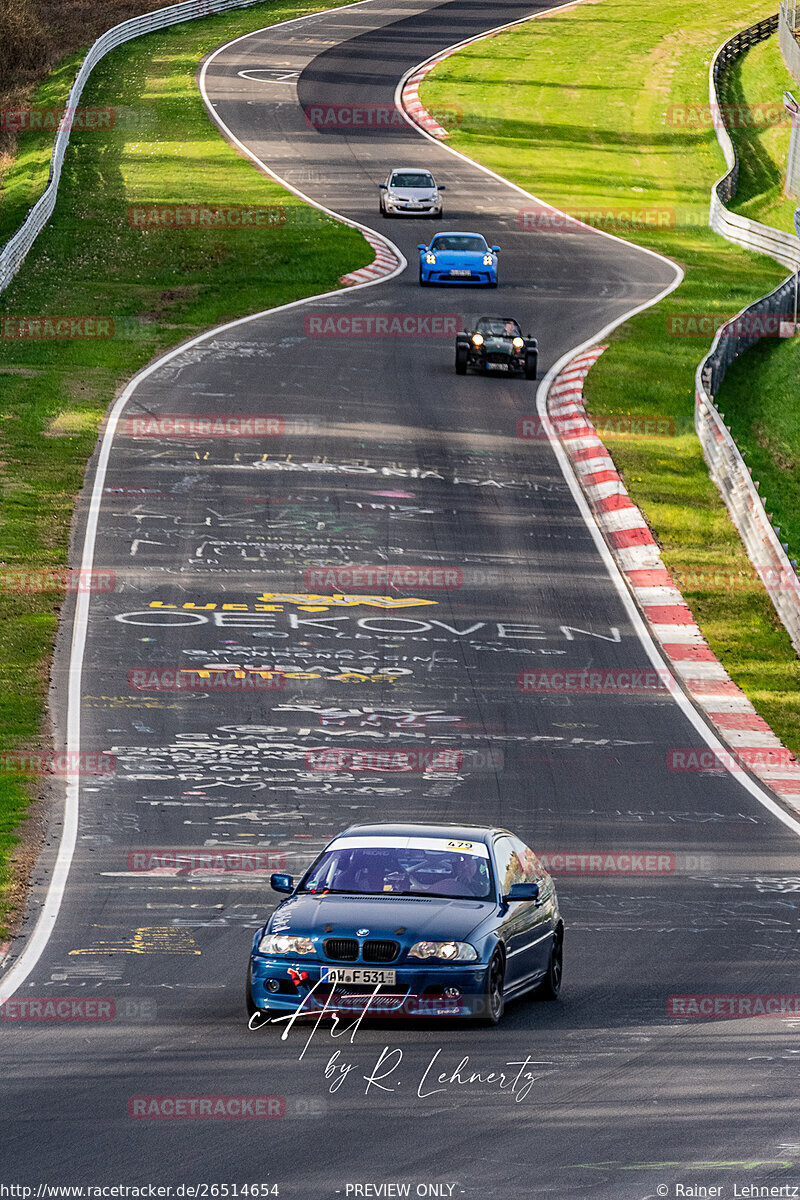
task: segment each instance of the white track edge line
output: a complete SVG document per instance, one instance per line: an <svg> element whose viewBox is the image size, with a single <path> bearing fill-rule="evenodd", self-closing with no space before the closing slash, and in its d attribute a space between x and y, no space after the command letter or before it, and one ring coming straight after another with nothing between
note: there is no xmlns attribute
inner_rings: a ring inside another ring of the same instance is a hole
<svg viewBox="0 0 800 1200"><path fill-rule="evenodd" d="M222 45L206 59L201 70L200 90L208 111L216 125L264 172L307 203L342 223L372 235L393 249L399 265L392 271L376 279L318 294L261 311L217 326L174 347L136 374L113 405L106 419L86 523L80 571L90 571L94 560L95 544L104 483L114 437L122 412L139 384L172 359L192 347L223 332L271 314L327 298L340 296L387 281L407 269L407 261L398 247L378 231L337 214L304 194L274 173L240 142L213 110L205 89L205 70L216 55L245 38L303 21L371 3L376 0L358 0L353 4L329 9L257 30ZM33 971L46 947L59 914L77 841L79 806L79 776L71 771L67 776L62 834L52 876L42 908L33 930L20 956L0 982L0 1006L10 999ZM68 763L72 762L72 753L79 754L81 729L80 694L88 621L89 593L79 591L74 615L68 672L67 729L66 742Z"/></svg>

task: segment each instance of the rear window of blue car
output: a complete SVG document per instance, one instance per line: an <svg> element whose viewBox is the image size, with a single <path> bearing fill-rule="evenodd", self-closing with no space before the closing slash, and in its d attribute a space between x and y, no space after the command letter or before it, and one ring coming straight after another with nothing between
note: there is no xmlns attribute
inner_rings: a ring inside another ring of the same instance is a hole
<svg viewBox="0 0 800 1200"><path fill-rule="evenodd" d="M431 250L438 252L452 251L457 252L484 252L488 249L485 241L480 235L439 235L431 242Z"/></svg>

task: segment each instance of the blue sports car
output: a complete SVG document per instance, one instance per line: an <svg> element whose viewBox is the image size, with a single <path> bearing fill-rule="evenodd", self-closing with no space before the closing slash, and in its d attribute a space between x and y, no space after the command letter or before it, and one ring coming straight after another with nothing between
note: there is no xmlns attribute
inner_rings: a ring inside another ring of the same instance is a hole
<svg viewBox="0 0 800 1200"><path fill-rule="evenodd" d="M443 1016L472 1018L495 1025L502 1016L505 1000L535 989L538 997L553 1001L559 994L562 973L563 925L553 882L531 849L505 829L408 824L375 824L350 827L328 845L296 884L290 875L272 874L272 888L289 894L254 937L246 984L246 1006L252 1024L297 1014L366 1013L367 1017Z"/></svg>
<svg viewBox="0 0 800 1200"><path fill-rule="evenodd" d="M418 248L420 252L419 281L422 286L438 283L466 284L496 287L498 279L497 264L498 246L489 246L481 234L452 232L437 234L428 246L420 244Z"/></svg>

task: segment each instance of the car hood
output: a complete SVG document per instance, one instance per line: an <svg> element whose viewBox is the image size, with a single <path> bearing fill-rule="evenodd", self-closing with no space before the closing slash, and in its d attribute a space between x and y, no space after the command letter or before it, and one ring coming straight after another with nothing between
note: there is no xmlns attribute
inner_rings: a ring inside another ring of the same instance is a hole
<svg viewBox="0 0 800 1200"><path fill-rule="evenodd" d="M459 900L433 896L415 897L393 896L389 894L374 897L359 895L334 895L316 896L301 894L290 898L275 911L268 925L268 932L287 932L308 936L325 933L332 937L354 937L358 929L368 929L371 938L398 937L405 941L426 940L462 940L494 909L494 902L469 899ZM402 926L405 932L402 936L396 932Z"/></svg>
<svg viewBox="0 0 800 1200"><path fill-rule="evenodd" d="M431 188L413 188L389 186L388 191L394 196L400 199L408 201L421 201L434 200L436 197L436 192Z"/></svg>
<svg viewBox="0 0 800 1200"><path fill-rule="evenodd" d="M510 353L513 351L512 339L510 337L484 336L484 341L480 348L486 351Z"/></svg>

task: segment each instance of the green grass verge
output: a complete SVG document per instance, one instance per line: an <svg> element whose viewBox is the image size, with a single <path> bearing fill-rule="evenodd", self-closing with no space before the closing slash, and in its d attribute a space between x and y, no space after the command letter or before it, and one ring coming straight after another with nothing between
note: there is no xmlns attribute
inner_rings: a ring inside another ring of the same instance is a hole
<svg viewBox="0 0 800 1200"><path fill-rule="evenodd" d="M420 88L427 108L464 112L463 122L451 135L451 145L560 208L578 212L600 207L675 211L673 227L613 230L682 264L687 275L680 288L656 307L624 324L588 377L587 396L590 412L600 420L624 413L675 422L672 438L603 434L635 502L641 506L706 637L731 674L786 744L800 753L800 664L763 588L757 580L707 470L693 427L694 374L711 338L671 335L669 319L711 313L728 317L776 285L785 273L769 260L734 247L706 228L710 188L725 166L712 126L687 119L687 106L706 109L708 64L717 46L735 31L775 11L773 0L743 0L734 15L725 0L668 0L632 9L627 0L602 0L544 18L466 48L437 66Z"/></svg>
<svg viewBox="0 0 800 1200"><path fill-rule="evenodd" d="M72 512L101 419L120 384L161 351L217 323L336 287L341 274L369 263L374 254L358 232L328 219L265 178L224 142L207 117L194 78L200 57L229 38L288 18L335 5L278 1L265 6L173 27L122 47L102 62L89 81L82 103L117 108L123 115L112 132L73 132L54 218L37 241L17 279L0 298L0 318L37 315L111 317L117 336L102 341L0 341L0 572L52 570L65 565ZM41 746L48 671L62 597L58 591L25 595L0 589L0 754ZM143 230L130 227L127 209L144 202L271 207L285 210L285 225L250 230ZM16 842L15 830L36 790L36 779L7 769L0 773L0 938L12 915L10 855ZM20 158L5 176L2 228L11 233L45 184L50 138L27 134L20 141ZM72 59L39 89L34 104L62 103L78 59Z"/></svg>
<svg viewBox="0 0 800 1200"><path fill-rule="evenodd" d="M760 493L780 530L781 540L788 545L790 558L800 559L800 340L777 341L765 338L734 363L728 372L718 398L718 403L755 478L761 483Z"/></svg>
<svg viewBox="0 0 800 1200"><path fill-rule="evenodd" d="M790 115L783 109L781 98L784 90L797 91L797 84L785 66L776 35L757 45L733 63L725 75L722 97L724 103L730 105L735 124L732 133L740 163L737 191L729 207L742 215L788 232L794 232L792 217L797 201L783 196L783 189L791 125ZM739 106L745 109L740 125L738 121Z"/></svg>
<svg viewBox="0 0 800 1200"><path fill-rule="evenodd" d="M790 556L800 560L800 341L764 339L733 364L719 392L718 403L744 456L760 484L766 506L781 529L781 539L788 544ZM790 127L788 122L768 123L736 134L741 166L738 190L732 207L742 214L784 230L793 231L793 215L798 200L782 196ZM797 86L786 69L775 37L749 51L731 73L729 96L735 104L743 95L759 118L777 113L775 99L786 89L797 92Z"/></svg>

